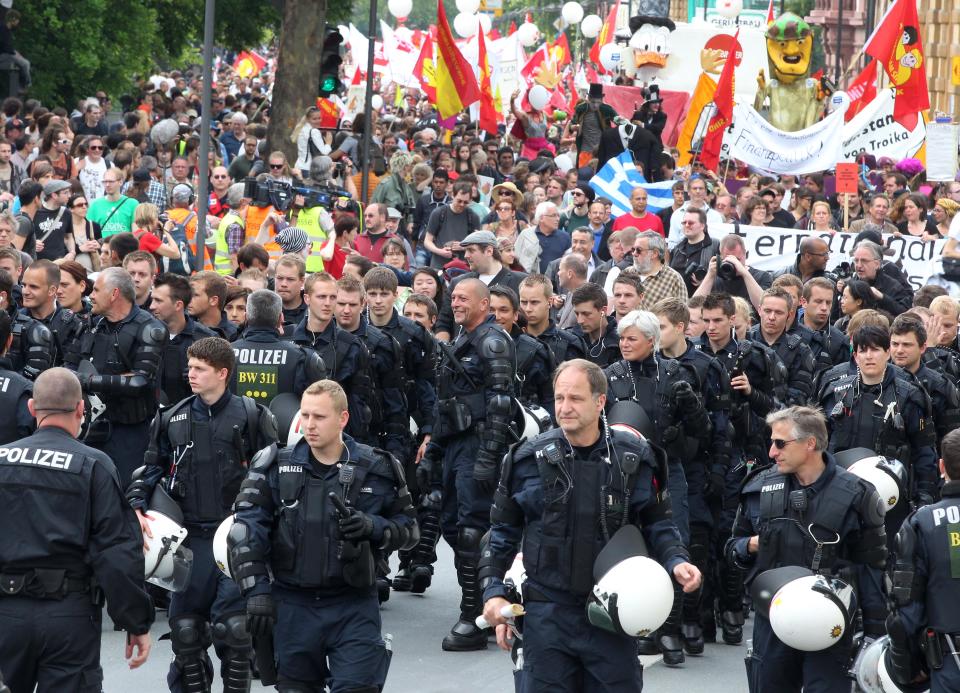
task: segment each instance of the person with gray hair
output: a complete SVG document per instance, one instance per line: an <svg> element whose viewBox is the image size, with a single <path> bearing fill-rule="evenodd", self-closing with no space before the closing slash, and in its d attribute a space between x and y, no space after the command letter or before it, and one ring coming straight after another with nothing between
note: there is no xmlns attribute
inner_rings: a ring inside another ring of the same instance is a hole
<svg viewBox="0 0 960 693"><path fill-rule="evenodd" d="M114 461L122 484L128 483L134 469L140 465L147 447L149 423L158 408L159 376L163 353L169 341L169 332L164 324L136 305L136 294L133 278L121 267L110 267L99 273L91 293L92 309L91 330L80 338L77 349L68 351L64 356L65 365L78 373L85 391L97 395L107 407L89 426L84 442L106 452ZM80 364L86 361L93 366L93 372L81 369Z"/></svg>
<svg viewBox="0 0 960 693"><path fill-rule="evenodd" d="M664 298L676 297L686 302L688 295L686 285L681 274L665 264L667 244L663 236L653 231L644 231L637 236L633 246L634 267L643 278L644 293L640 303L642 309L647 310Z"/></svg>
<svg viewBox="0 0 960 693"><path fill-rule="evenodd" d="M392 207L400 211L402 217L398 228L407 236L409 226L412 222L413 211L417 203L417 195L409 183L414 163L413 156L406 152L398 151L389 160L389 172L386 176L382 177L374 191L371 202L383 204L387 207Z"/></svg>
<svg viewBox="0 0 960 693"><path fill-rule="evenodd" d="M726 561L748 572L748 584L769 570L791 566L813 569L829 578L838 577L841 570L856 577L857 600L863 615L864 636L874 638L885 634L886 603L882 587L882 571L888 554L884 504L873 485L840 467L827 450L827 422L821 410L805 406L795 406L768 414L766 421L770 428L769 456L776 464L753 470L744 481L732 537L726 542ZM789 646L777 636L770 622L770 600L755 600L756 616L753 632L753 656L746 660L750 690L797 692L811 689L815 680L819 691L848 691L846 664L854 630L852 622L840 623L832 645L816 651L803 651ZM784 584L766 585L772 595ZM775 541L761 541L760 537L774 537ZM829 543L822 543L827 534Z"/></svg>
<svg viewBox="0 0 960 693"><path fill-rule="evenodd" d="M533 222L534 230L534 236L539 245L539 272L545 274L551 262L563 256L571 246L571 235L566 231L560 229L560 214L558 206L552 202L545 201L538 204L535 209ZM520 244L524 239L522 234L517 240L515 251L519 256L524 252Z"/></svg>
<svg viewBox="0 0 960 693"><path fill-rule="evenodd" d="M273 291L266 289L254 290L246 299L246 327L242 338L232 343L236 359L236 366L231 374L230 388L233 393L247 396L266 406L279 394L291 393L299 397L311 383L325 378L327 373L323 359L311 348L293 343L282 338L283 330L283 305L281 297Z"/></svg>
<svg viewBox="0 0 960 693"><path fill-rule="evenodd" d="M607 414L611 423L624 423L632 426L667 453L670 492L674 519L685 545L690 543L688 488L684 467L694 449L708 436L710 425L705 408L697 392L699 386L696 374L675 360L665 358L658 353L661 335L660 320L654 313L644 310L635 310L623 317L618 326L622 359L604 369L608 381ZM684 643L680 631L682 598L677 593L671 614L652 642L649 638L642 646L644 655L654 653L659 649L668 665L678 665L684 661ZM642 412L638 412L628 402L640 405ZM663 238L654 233L663 244Z"/></svg>
<svg viewBox="0 0 960 693"><path fill-rule="evenodd" d="M865 281L871 288L880 308L895 317L912 308L913 291L908 282L899 280L899 271L895 266L883 263L883 247L870 241L860 241L853 250L852 257L855 278ZM838 292L844 288L838 284Z"/></svg>

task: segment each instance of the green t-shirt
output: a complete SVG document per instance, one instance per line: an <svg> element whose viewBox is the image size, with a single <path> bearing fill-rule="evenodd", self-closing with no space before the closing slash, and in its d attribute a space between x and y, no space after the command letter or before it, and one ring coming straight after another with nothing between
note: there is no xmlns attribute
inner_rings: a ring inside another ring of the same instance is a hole
<svg viewBox="0 0 960 693"><path fill-rule="evenodd" d="M139 203L134 199L121 195L118 201L111 201L104 197L100 197L91 203L88 211L87 218L101 226L101 237L106 238L115 234L131 231L134 218L134 212Z"/></svg>

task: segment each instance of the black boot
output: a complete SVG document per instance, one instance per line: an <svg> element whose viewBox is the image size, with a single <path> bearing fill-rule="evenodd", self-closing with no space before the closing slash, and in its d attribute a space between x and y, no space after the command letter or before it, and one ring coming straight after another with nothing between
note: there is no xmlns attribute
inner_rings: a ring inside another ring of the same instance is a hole
<svg viewBox="0 0 960 693"><path fill-rule="evenodd" d="M664 664L668 666L678 666L686 662L683 647L683 642L680 636L680 629L682 597L679 586L674 585L675 593L672 608L667 620L659 630L657 637L657 643L663 657Z"/></svg>
<svg viewBox="0 0 960 693"><path fill-rule="evenodd" d="M411 582L410 571L410 556L411 552L406 550L401 550L399 553L399 564L397 573L393 578L391 582L393 591L402 592L410 591Z"/></svg>
<svg viewBox="0 0 960 693"><path fill-rule="evenodd" d="M487 649L487 633L476 626L475 620L482 612L482 598L479 585L478 570L480 538L482 534L479 529L469 528L461 528L458 537L455 558L458 579L462 592L460 608L460 618L442 642L442 650L447 651L471 651Z"/></svg>
<svg viewBox="0 0 960 693"><path fill-rule="evenodd" d="M660 650L653 635L648 636L642 636L637 638L638 652L639 655L645 655L650 656L659 654Z"/></svg>
<svg viewBox="0 0 960 693"><path fill-rule="evenodd" d="M411 568L411 581L410 592L413 594L423 594L431 584L433 571L432 565L418 565Z"/></svg>
<svg viewBox="0 0 960 693"><path fill-rule="evenodd" d="M703 633L700 623L700 602L701 590L690 593L681 592L680 597L682 604L682 620L680 632L684 651L690 655L702 655L705 647Z"/></svg>
<svg viewBox="0 0 960 693"><path fill-rule="evenodd" d="M725 643L729 645L738 645L742 643L743 637L743 626L745 621L743 612L727 611L723 611L720 616L719 620L722 631L722 638Z"/></svg>

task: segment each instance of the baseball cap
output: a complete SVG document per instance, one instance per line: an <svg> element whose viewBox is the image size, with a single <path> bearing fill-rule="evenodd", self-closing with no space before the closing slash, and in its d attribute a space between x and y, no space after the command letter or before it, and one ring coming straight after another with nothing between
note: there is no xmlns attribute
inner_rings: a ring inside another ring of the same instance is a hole
<svg viewBox="0 0 960 693"><path fill-rule="evenodd" d="M188 201L193 194L193 190L192 187L186 184L176 184L171 191L171 198L176 201L183 202Z"/></svg>

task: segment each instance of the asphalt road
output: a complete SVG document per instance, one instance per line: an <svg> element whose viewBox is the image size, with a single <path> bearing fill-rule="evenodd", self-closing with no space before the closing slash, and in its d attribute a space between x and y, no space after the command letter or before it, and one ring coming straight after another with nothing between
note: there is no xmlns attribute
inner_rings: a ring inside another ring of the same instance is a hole
<svg viewBox="0 0 960 693"><path fill-rule="evenodd" d="M457 617L459 594L450 549L442 541L438 551L440 558L433 584L424 596L394 593L382 609L383 632L393 635L393 659L385 690L389 693L511 693L513 689L512 663L508 654L499 650L492 641L486 651L467 653L449 653L441 651L440 642ZM739 693L747 690L743 664L745 646L735 647L709 644L703 657L689 658L682 668L667 668L656 657L644 657L644 693L663 691L689 693ZM165 678L172 656L168 640L158 641L159 636L167 631L165 615L162 611L153 629L154 648L147 663L137 670L129 671L123 658L124 634L113 631L108 619L103 629L102 662L104 670L104 692L158 693L166 690ZM273 690L255 683L253 691ZM218 680L212 690L222 690Z"/></svg>

